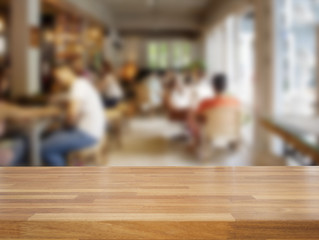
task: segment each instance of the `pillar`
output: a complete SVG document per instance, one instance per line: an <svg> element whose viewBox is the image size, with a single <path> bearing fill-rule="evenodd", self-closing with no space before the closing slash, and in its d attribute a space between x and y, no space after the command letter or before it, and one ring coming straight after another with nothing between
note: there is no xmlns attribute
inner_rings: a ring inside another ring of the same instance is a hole
<svg viewBox="0 0 319 240"><path fill-rule="evenodd" d="M255 25L256 36L255 49L256 69L254 82L255 90L254 88L255 109L257 113L263 116L273 116L274 112L275 94L275 46L274 35L275 31L274 26L274 20L275 0L255 0L254 2L256 20ZM271 152L271 137L269 133L257 120L255 128L255 142L256 144L255 149L259 152Z"/></svg>
<svg viewBox="0 0 319 240"><path fill-rule="evenodd" d="M10 0L11 8L11 60L12 94L14 97L23 96L30 96L39 93L40 89L40 36L40 17L41 5L40 0Z"/></svg>

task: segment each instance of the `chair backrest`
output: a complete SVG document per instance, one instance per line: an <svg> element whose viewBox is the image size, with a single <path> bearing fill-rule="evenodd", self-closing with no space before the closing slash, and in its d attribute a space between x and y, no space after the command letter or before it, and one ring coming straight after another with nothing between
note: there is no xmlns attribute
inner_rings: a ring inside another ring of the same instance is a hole
<svg viewBox="0 0 319 240"><path fill-rule="evenodd" d="M240 137L241 119L241 115L239 107L222 106L211 109L206 112L206 122L204 130L204 134L208 137L212 139L221 139L238 140Z"/></svg>

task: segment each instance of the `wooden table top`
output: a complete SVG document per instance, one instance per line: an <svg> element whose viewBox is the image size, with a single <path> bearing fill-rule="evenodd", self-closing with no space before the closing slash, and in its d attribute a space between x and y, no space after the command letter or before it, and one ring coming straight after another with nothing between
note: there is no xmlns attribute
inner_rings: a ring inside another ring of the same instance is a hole
<svg viewBox="0 0 319 240"><path fill-rule="evenodd" d="M278 236L283 239L319 239L319 167L248 167L176 168L142 168L0 168L0 225L7 228L0 228L0 239L7 239L8 236L20 239L32 239L43 237L45 233L56 239L185 239L186 234L188 239L258 239L274 239Z"/></svg>
<svg viewBox="0 0 319 240"><path fill-rule="evenodd" d="M25 120L23 119L32 120L37 120L43 118L58 117L62 115L62 114L61 110L57 108L52 106L38 107L22 107L12 104L0 103L0 114L1 112L0 118L3 119L10 119Z"/></svg>

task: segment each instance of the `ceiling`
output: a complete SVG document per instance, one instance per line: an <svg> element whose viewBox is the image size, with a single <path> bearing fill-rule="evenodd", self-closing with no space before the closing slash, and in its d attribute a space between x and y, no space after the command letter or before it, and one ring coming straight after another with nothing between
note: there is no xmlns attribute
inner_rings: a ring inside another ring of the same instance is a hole
<svg viewBox="0 0 319 240"><path fill-rule="evenodd" d="M128 16L137 16L141 15L145 16L153 14L155 12L164 16L170 15L187 16L192 16L200 14L202 10L206 7L210 0L97 0L103 3L113 11L113 13L119 16L127 15Z"/></svg>
<svg viewBox="0 0 319 240"><path fill-rule="evenodd" d="M73 4L110 27L115 26L121 33L132 33L136 32L140 34L143 33L149 34L160 33L179 33L195 34L200 32L203 25L204 18L208 16L209 10L213 9L221 0L44 0L48 1ZM8 4L11 0L0 0L0 7Z"/></svg>
<svg viewBox="0 0 319 240"><path fill-rule="evenodd" d="M207 12L207 9L212 7L212 3L221 0L94 0L102 5L102 4L111 12L115 22L120 31L166 31L199 31L202 23L203 17Z"/></svg>

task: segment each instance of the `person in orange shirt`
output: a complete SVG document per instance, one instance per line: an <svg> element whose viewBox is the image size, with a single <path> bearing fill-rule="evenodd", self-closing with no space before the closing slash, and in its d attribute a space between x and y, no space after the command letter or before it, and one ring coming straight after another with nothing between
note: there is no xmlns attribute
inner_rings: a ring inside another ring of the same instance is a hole
<svg viewBox="0 0 319 240"><path fill-rule="evenodd" d="M236 107L240 108L240 102L236 98L226 94L227 86L227 78L225 74L218 74L213 77L212 81L212 85L215 96L211 98L203 100L199 105L199 106L190 116L188 122L189 127L191 134L193 138L193 143L190 149L196 150L200 142L200 126L204 124L206 119L205 118L205 113L209 110L219 107Z"/></svg>
<svg viewBox="0 0 319 240"><path fill-rule="evenodd" d="M227 86L227 79L225 75L223 74L217 74L214 78L212 82L214 93L215 91L215 97L214 97L210 99L206 99L200 103L199 107L197 110L197 115L201 115L206 111L216 107L224 107L222 106L229 107L239 107L240 105L239 101L236 98L226 94Z"/></svg>

